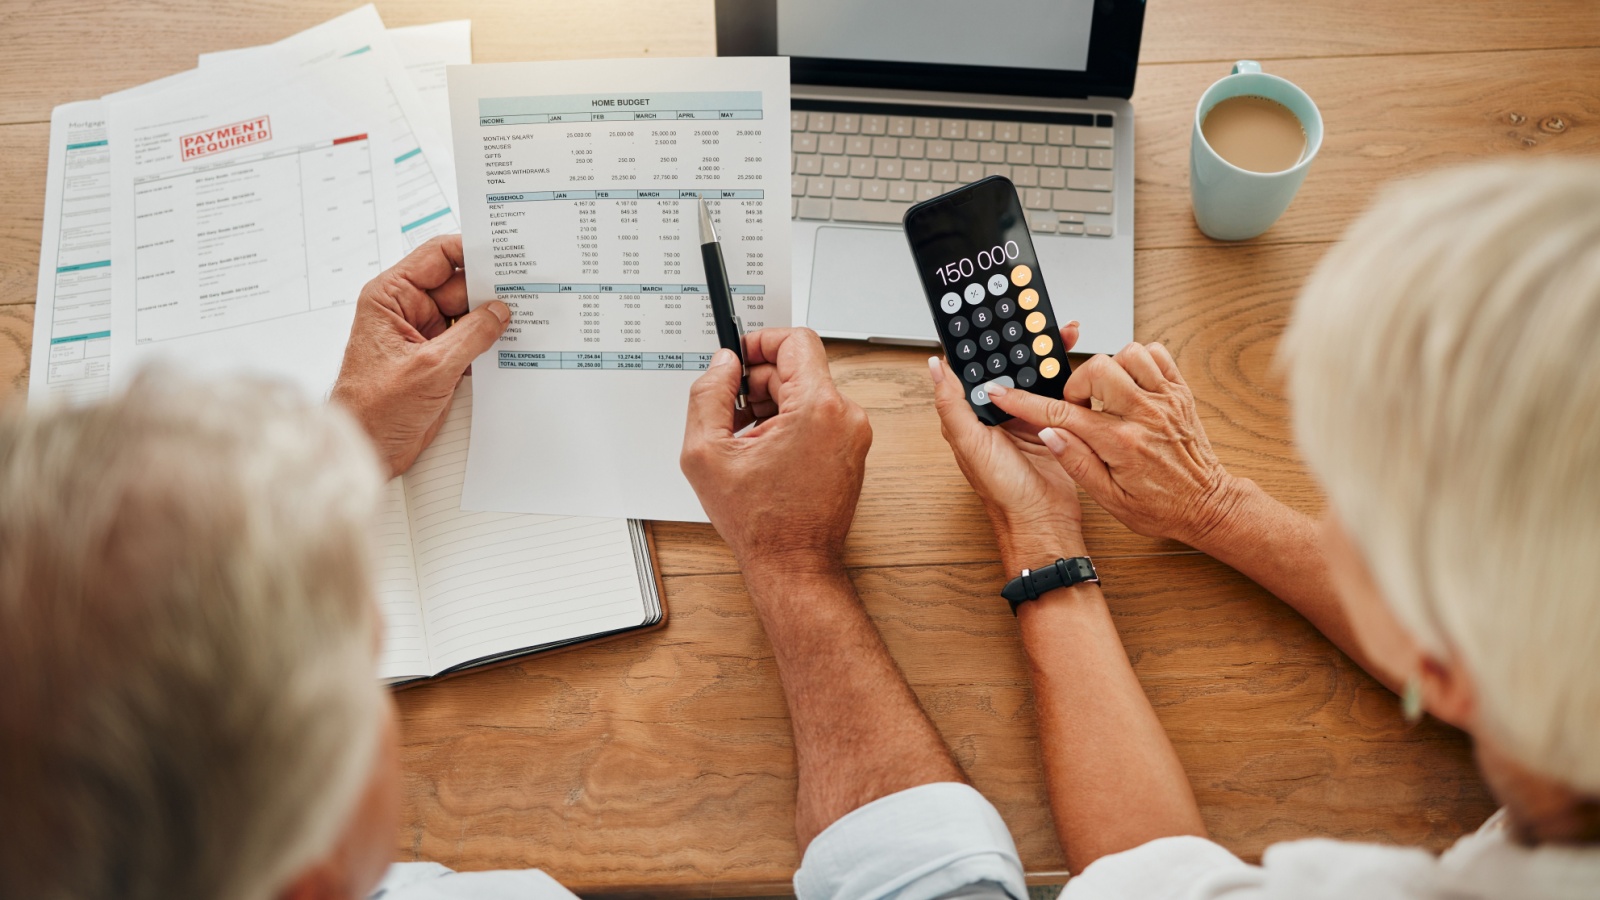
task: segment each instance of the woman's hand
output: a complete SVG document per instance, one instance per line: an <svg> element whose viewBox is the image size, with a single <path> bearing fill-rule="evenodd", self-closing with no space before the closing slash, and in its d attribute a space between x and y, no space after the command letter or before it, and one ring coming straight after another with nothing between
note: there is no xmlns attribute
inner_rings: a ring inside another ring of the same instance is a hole
<svg viewBox="0 0 1600 900"><path fill-rule="evenodd" d="M1037 435L1037 428L1015 420L996 426L983 425L968 404L961 380L940 357L931 357L929 363L944 438L951 447L959 467L984 504L998 540L1006 568L1035 567L1061 556L1083 555L1080 506L1075 485L1058 460ZM1062 346L1070 351L1079 335L1076 321L1061 329ZM1021 391L992 392L993 397L1018 395Z"/></svg>
<svg viewBox="0 0 1600 900"><path fill-rule="evenodd" d="M1202 549L1208 535L1228 518L1246 483L1231 477L1213 452L1200 421L1193 395L1170 353L1160 344L1131 343L1114 357L1095 356L1077 368L1067 382L1063 402L1016 390L993 395L995 406L1038 429L1062 467L1100 505L1133 531L1148 536L1172 538ZM1101 410L1090 409L1091 400L1100 402Z"/></svg>

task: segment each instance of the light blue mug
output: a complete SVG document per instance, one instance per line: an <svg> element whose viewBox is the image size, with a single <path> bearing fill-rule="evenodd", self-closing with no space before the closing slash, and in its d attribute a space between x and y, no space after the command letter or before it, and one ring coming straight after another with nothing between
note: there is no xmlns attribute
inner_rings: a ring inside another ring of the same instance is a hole
<svg viewBox="0 0 1600 900"><path fill-rule="evenodd" d="M1281 77L1262 72L1259 62L1244 60L1236 63L1231 74L1212 84L1201 97L1194 116L1190 160L1191 197L1197 224L1203 233L1218 240L1243 240L1255 237L1267 230L1285 211L1303 181L1323 139L1323 123L1317 107L1303 90ZM1206 116L1220 101L1239 96L1256 96L1275 101L1288 108L1299 120L1306 134L1306 147L1296 165L1278 173L1259 173L1236 167L1219 156L1204 139L1201 126Z"/></svg>

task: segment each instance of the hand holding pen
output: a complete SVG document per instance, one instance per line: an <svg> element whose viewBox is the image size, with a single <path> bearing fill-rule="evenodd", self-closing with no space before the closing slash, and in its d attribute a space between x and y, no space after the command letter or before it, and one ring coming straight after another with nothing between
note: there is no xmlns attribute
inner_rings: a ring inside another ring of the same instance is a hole
<svg viewBox="0 0 1600 900"><path fill-rule="evenodd" d="M734 305L720 243L703 196L698 201L701 251L710 297L711 306L720 346L730 350L738 357L741 367L740 387L735 402L735 409L743 410L747 407L749 394L748 367L743 345L743 327Z"/></svg>

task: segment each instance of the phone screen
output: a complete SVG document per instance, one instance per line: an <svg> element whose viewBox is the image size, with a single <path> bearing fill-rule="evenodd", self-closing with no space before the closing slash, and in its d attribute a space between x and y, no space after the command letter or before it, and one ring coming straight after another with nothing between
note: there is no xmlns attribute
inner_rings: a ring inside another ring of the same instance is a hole
<svg viewBox="0 0 1600 900"><path fill-rule="evenodd" d="M1010 180L996 175L919 204L907 211L904 224L922 284L950 366L961 380L971 405L981 421L994 425L1011 418L988 398L988 387L996 383L1059 399L1070 371L1047 290L1015 188Z"/></svg>

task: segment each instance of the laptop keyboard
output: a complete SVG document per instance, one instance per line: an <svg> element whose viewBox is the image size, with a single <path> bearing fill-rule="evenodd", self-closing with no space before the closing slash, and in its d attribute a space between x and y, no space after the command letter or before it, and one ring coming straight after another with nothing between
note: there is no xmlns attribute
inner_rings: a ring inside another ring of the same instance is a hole
<svg viewBox="0 0 1600 900"><path fill-rule="evenodd" d="M1003 175L1013 181L1033 232L1110 237L1114 179L1113 116L1102 113L1016 113L1028 122L965 118L966 110L925 107L885 107L796 99L791 113L793 218L851 223L898 224L913 204L988 176Z"/></svg>

